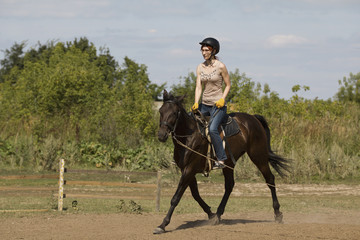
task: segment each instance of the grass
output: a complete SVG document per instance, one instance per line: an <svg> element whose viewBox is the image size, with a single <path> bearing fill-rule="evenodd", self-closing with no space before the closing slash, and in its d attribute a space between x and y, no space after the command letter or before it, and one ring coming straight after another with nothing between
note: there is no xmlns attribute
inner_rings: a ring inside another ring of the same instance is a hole
<svg viewBox="0 0 360 240"><path fill-rule="evenodd" d="M56 211L56 202L49 197L5 197L1 196L0 201L1 209L49 209L49 212L56 215L61 214L81 214L92 213L99 214L122 213L119 207L121 200L117 199L84 199L66 198L64 201L64 211L60 212ZM281 211L286 212L317 213L339 211L359 211L360 207L360 197L356 196L306 196L294 197L284 196L279 199L281 206ZM268 197L231 197L227 203L226 212L238 213L241 212L254 212L259 211L273 213L271 198L269 195ZM184 196L175 210L176 214L193 213L202 213L203 211L191 197ZM133 200L137 204L141 206L142 212L150 212L155 213L155 200ZM43 214L42 212L7 212L5 213L0 211L0 217L17 216L19 217ZM212 208L216 212L217 205L221 202L221 197L205 197L204 199ZM161 206L159 214L165 214L170 206L170 197L163 197L161 200ZM72 201L77 200L78 204L76 208L72 208ZM128 205L131 200L124 200Z"/></svg>
<svg viewBox="0 0 360 240"><path fill-rule="evenodd" d="M117 196L116 198L96 198L68 197L64 199L64 212L57 212L57 179L47 179L29 180L25 179L15 180L8 180L0 179L0 214L0 218L12 216L19 217L38 215L45 214L42 212L36 212L16 211L20 210L47 209L47 214L79 214L94 213L98 214L121 213L124 211L119 207L124 201L128 206L132 200L141 207L141 211L155 213L155 193L156 189L140 189L99 186L65 186L65 193L80 193L96 195L103 197L106 195ZM327 195L320 195L312 194L291 196L283 195L278 197L281 204L281 210L284 212L304 212L353 211L360 210L360 199L359 195L341 195L336 193ZM272 203L270 194L264 184L265 194L261 194L257 196L248 196L245 189L240 190L240 196L231 195L226 208L226 212L243 212L260 211L272 213ZM203 195L204 200L212 207L214 212L221 200L221 195L223 191L223 185L218 183L223 181L220 172L214 172L208 179L199 175L198 179L201 187L200 191ZM176 185L179 175L164 173L162 180L162 194L159 214L165 214L169 208L172 195L176 189ZM124 177L116 175L86 174L74 174L66 173L66 179L70 180L115 181L125 181ZM202 210L192 198L188 189L174 212L178 214L187 213L202 213ZM152 183L156 182L156 176L144 176L140 175L140 180L148 183ZM14 190L1 190L6 187L14 187ZM19 191L15 189L20 187L28 190L25 191ZM73 208L72 203L76 200L78 205ZM3 212L2 210L17 210L13 212ZM137 181L135 174L132 181ZM208 195L209 192L217 194ZM143 198L140 196L148 196Z"/></svg>

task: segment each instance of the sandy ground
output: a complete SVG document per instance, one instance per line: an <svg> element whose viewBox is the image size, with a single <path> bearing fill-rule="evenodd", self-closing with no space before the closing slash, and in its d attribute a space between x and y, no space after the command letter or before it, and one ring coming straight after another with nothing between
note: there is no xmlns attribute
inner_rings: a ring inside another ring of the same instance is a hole
<svg viewBox="0 0 360 240"><path fill-rule="evenodd" d="M329 239L360 240L360 210L352 211L329 210L325 211L314 209L314 213L284 212L284 224L275 223L272 215L267 212L250 212L235 213L225 212L219 225L214 226L209 224L205 214L182 214L174 213L171 222L166 229L166 233L159 235L153 235L153 231L163 220L165 213L123 214L84 214L78 213L72 214L66 213L60 214L44 213L26 217L16 217L0 218L0 239L122 239L248 239L264 239L268 240L295 239L314 239L318 240ZM329 196L337 194L344 196L360 196L360 185L293 185L281 184L278 189L278 196ZM250 196L269 196L269 189L262 184L237 184L233 192L233 197ZM199 184L203 196L217 195L223 192L223 184L212 184L210 190L208 184ZM162 194L171 196L176 189L173 187L163 189ZM0 194L6 194L8 190L3 189ZM190 195L189 191L184 195Z"/></svg>
<svg viewBox="0 0 360 240"><path fill-rule="evenodd" d="M360 239L360 211L355 213L338 213L316 214L286 213L283 224L276 224L268 213L256 212L230 214L224 214L221 224L215 226L209 225L204 214L176 214L167 228L167 232L160 235L153 235L154 228L161 223L164 214L104 214L98 215L94 214L46 215L31 217L1 219L0 231L1 239L265 239L269 240L276 239L347 239Z"/></svg>

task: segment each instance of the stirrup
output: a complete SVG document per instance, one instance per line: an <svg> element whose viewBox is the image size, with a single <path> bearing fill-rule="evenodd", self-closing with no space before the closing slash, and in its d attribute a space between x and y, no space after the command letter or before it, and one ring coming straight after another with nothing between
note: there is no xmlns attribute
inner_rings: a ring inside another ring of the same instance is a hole
<svg viewBox="0 0 360 240"><path fill-rule="evenodd" d="M214 170L218 169L222 169L226 167L225 164L221 163L219 162L221 161L216 161L213 166L212 169Z"/></svg>

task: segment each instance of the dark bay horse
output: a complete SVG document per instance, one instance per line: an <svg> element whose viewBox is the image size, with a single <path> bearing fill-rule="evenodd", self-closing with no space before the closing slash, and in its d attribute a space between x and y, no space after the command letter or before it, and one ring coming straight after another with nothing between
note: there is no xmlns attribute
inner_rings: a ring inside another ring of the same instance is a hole
<svg viewBox="0 0 360 240"><path fill-rule="evenodd" d="M228 157L225 163L228 167L222 169L225 180L225 192L215 215L200 196L195 175L203 172L207 159L203 156L207 154L208 144L207 140L203 138L196 124L196 122L186 111L182 105L184 96L176 97L169 93L165 90L163 94L163 104L160 109L160 127L158 133L158 139L164 143L171 133L174 145L174 159L177 165L181 170L181 177L176 191L171 200L171 205L166 216L161 224L154 230L154 234L165 233L165 227L169 224L173 213L187 187L189 186L193 197L212 221L216 224L220 222L221 215L223 214L228 200L234 186L234 164L230 159L228 148L225 149ZM289 160L283 158L273 153L270 147L270 131L266 121L262 116L243 113L235 113L233 117L240 127L241 131L237 134L226 139L234 157L237 160L246 152L252 161L261 172L271 192L276 222L282 222L282 214L279 209L280 205L277 198L274 177L270 169L269 163L282 176L286 175L284 171L289 171Z"/></svg>

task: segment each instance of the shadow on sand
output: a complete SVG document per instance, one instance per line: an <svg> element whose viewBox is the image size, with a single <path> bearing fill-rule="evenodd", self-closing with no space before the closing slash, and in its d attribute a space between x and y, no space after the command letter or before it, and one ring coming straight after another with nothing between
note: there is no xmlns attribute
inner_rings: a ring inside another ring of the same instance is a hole
<svg viewBox="0 0 360 240"><path fill-rule="evenodd" d="M231 225L242 224L261 223L266 223L264 222L270 223L274 221L264 220L259 220L239 219L223 219L220 221L220 225ZM213 225L211 220L196 220L194 221L188 221L184 224L181 225L177 227L174 231L178 230L182 230L186 229L199 227Z"/></svg>

